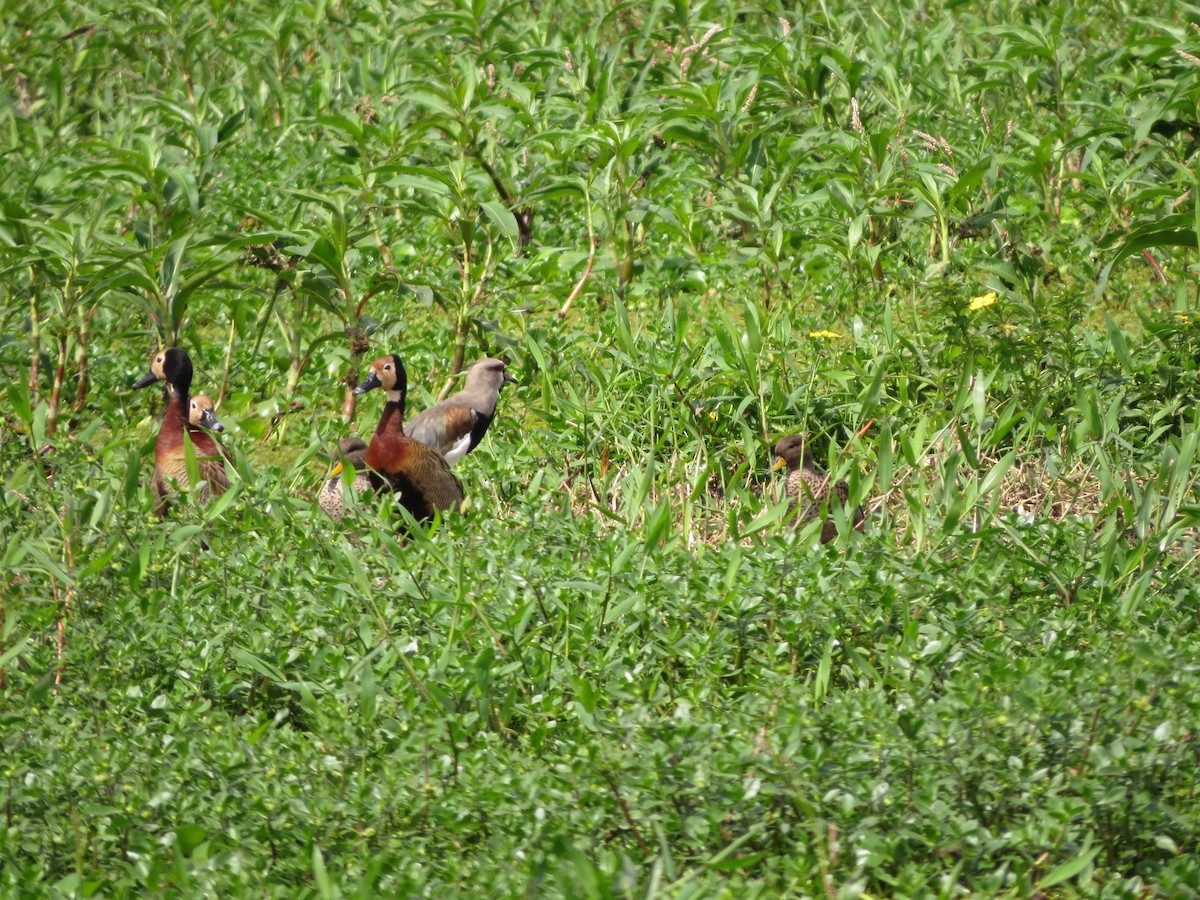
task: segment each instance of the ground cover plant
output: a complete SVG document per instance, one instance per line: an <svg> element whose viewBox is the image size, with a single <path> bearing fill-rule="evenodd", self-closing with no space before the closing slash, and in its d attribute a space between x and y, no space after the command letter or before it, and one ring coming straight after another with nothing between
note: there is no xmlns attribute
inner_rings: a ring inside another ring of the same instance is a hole
<svg viewBox="0 0 1200 900"><path fill-rule="evenodd" d="M1188 6L1010 4L422 3L11 3L0 21L0 742L0 883L9 895L500 896L1180 896L1200 891L1200 650L1197 572L1197 141L1200 136L1200 12ZM349 392L374 356L403 354L414 413L458 386L461 367L484 355L503 357L514 376L485 441L457 467L470 508L403 537L401 512L373 499L335 525L314 500L340 438L372 431L382 400ZM155 347L186 347L225 425L232 490L207 505L187 499L158 521L149 482L161 395L130 390ZM768 471L776 438L800 431L869 515L823 547L817 524L791 531Z"/></svg>

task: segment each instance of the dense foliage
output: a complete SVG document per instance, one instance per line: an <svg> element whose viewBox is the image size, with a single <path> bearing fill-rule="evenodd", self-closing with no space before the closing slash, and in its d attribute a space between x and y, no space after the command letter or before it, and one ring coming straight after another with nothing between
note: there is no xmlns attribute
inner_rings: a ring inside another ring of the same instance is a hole
<svg viewBox="0 0 1200 900"><path fill-rule="evenodd" d="M0 25L0 555L0 883L10 895L395 895L669 896L1181 895L1200 891L1200 660L1197 463L1200 12L1186 6L981 4L458 3L8 0ZM381 401L347 394L366 361L385 351L404 355L419 411L474 357L502 355L517 376L483 445L458 466L471 508L403 538L400 511L380 501L334 526L313 501L339 437L372 430ZM157 521L148 482L161 399L129 390L155 346L185 346L227 426L235 489L207 506L190 501ZM815 526L789 532L766 470L775 438L799 430L870 512L865 530L821 547Z"/></svg>

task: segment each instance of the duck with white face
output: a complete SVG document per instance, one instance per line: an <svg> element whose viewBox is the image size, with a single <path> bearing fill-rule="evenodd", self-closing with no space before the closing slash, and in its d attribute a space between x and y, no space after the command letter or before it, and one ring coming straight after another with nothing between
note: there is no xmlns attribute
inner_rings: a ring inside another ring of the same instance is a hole
<svg viewBox="0 0 1200 900"><path fill-rule="evenodd" d="M436 512L460 508L464 498L461 485L451 472L445 459L435 450L414 440L405 433L403 421L407 388L407 375L402 361L398 355L388 355L375 360L369 367L367 377L353 391L360 396L381 387L387 397L379 422L362 458L365 480L363 484L378 492L390 492L397 495L400 502L417 521L431 519ZM321 493L320 502L325 511L337 509L336 519L345 514L343 499L340 495L335 503L332 493L340 491L343 462L339 462ZM358 447L354 448L342 458L356 466Z"/></svg>
<svg viewBox="0 0 1200 900"><path fill-rule="evenodd" d="M191 425L202 427L210 431L221 433L225 432L225 427L217 418L215 414L215 405L213 399L204 393L191 397L189 411L189 421Z"/></svg>
<svg viewBox="0 0 1200 900"><path fill-rule="evenodd" d="M204 417L202 408L194 412L189 394L194 372L190 357L182 348L167 348L156 353L151 362L149 372L133 385L136 390L160 381L168 385L169 403L155 443L155 465L153 484L159 515L164 514L176 489L189 483L185 439L190 440L199 469L200 479L195 487L202 499L221 495L229 488L230 482L225 469L223 448L201 427ZM198 415L202 422L193 424L192 415Z"/></svg>

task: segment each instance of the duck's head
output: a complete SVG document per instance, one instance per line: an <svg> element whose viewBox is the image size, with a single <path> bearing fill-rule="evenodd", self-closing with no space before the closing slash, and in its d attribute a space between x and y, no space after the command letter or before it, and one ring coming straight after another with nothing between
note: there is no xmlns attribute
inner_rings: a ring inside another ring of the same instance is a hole
<svg viewBox="0 0 1200 900"><path fill-rule="evenodd" d="M204 393L191 398L189 405L189 423L217 432L224 432L225 428L216 417L214 411L215 407L213 399Z"/></svg>
<svg viewBox="0 0 1200 900"><path fill-rule="evenodd" d="M803 435L795 434L782 437L775 446L775 460L772 470L777 471L786 467L789 471L804 467L810 467L815 465L814 460Z"/></svg>
<svg viewBox="0 0 1200 900"><path fill-rule="evenodd" d="M365 454L369 446L366 441L355 437L342 439L339 443L338 457L328 477L335 477L341 474L345 467L346 462L353 464L357 470L365 465Z"/></svg>
<svg viewBox="0 0 1200 900"><path fill-rule="evenodd" d="M499 393L505 383L516 383L516 379L506 371L506 364L503 360L492 358L485 358L473 364L468 371L464 390L484 392L490 390Z"/></svg>
<svg viewBox="0 0 1200 900"><path fill-rule="evenodd" d="M144 388L158 381L165 381L179 392L186 393L193 379L193 368L188 354L180 348L168 348L157 352L151 360L149 372L133 385L134 390Z"/></svg>
<svg viewBox="0 0 1200 900"><path fill-rule="evenodd" d="M407 387L406 371L399 356L394 354L380 357L370 364L367 377L352 391L356 395L361 395L376 388L382 387L386 392L390 401L403 400Z"/></svg>

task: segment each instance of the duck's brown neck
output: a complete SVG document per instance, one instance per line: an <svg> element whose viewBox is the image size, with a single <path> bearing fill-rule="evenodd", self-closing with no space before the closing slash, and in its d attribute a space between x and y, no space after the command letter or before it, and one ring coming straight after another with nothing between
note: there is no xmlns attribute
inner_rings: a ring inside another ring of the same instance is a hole
<svg viewBox="0 0 1200 900"><path fill-rule="evenodd" d="M182 390L175 386L169 393L168 407L164 419L164 424L170 423L177 428L189 427L189 399L187 387Z"/></svg>
<svg viewBox="0 0 1200 900"><path fill-rule="evenodd" d="M398 391L389 391L387 400L375 432L376 435L394 434L403 435L403 423L405 408L405 399L404 392Z"/></svg>

